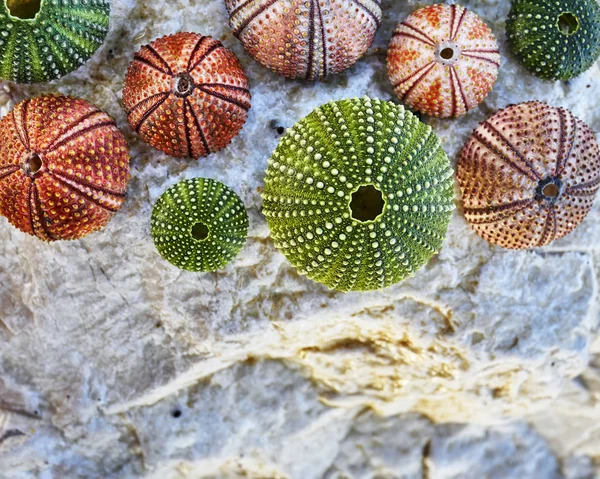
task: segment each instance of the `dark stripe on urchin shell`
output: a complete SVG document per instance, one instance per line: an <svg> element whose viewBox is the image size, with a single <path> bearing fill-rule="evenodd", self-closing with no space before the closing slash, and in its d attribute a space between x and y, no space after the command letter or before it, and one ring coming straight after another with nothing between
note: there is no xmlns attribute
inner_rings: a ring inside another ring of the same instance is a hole
<svg viewBox="0 0 600 479"><path fill-rule="evenodd" d="M458 164L457 177L462 192L465 217L479 235L494 244L511 249L524 249L543 246L572 232L592 208L595 195L600 187L600 150L592 133L586 125L567 111L538 102L530 102L511 106L499 111L476 129L463 148ZM578 187L586 194L578 195ZM548 185L554 185L553 189L545 190Z"/></svg>
<svg viewBox="0 0 600 479"><path fill-rule="evenodd" d="M204 156L212 152L210 148L205 134L195 112L188 100L186 97L186 102L191 112L192 117L197 130L201 140L204 150Z"/></svg>
<svg viewBox="0 0 600 479"><path fill-rule="evenodd" d="M223 268L237 256L246 242L248 231L248 218L244 205L235 192L225 185L215 180L203 178L196 178L181 181L164 192L153 207L151 222L151 233L156 247L163 258L180 269L197 272L216 271ZM201 241L192 235L192 228L199 223L208 227L208 236Z"/></svg>
<svg viewBox="0 0 600 479"><path fill-rule="evenodd" d="M406 27L413 31L424 39L423 42L431 46L435 46L435 41L428 35L413 25L405 21L401 23L401 25Z"/></svg>
<svg viewBox="0 0 600 479"><path fill-rule="evenodd" d="M441 247L453 207L453 174L449 161L432 129L402 107L389 102L366 98L327 103L320 107L288 130L268 163L263 194L263 210L275 243L300 273L333 289L344 291L377 289L389 286L414 273ZM356 220L350 206L353 194L366 185L370 185L382 194L385 203L382 212L371 221Z"/></svg>
<svg viewBox="0 0 600 479"><path fill-rule="evenodd" d="M600 55L600 7L596 0L563 0L557 1L535 0L513 0L506 26L509 44L515 56L531 73L545 80L568 80L579 75L590 68ZM559 27L559 17L567 12L578 18L579 29L570 35L563 33Z"/></svg>
<svg viewBox="0 0 600 479"><path fill-rule="evenodd" d="M34 83L45 82L56 79L77 69L91 57L102 44L109 29L110 1L99 0L83 2L79 0L43 1L40 10L35 18L26 20L12 16L5 1L0 2L0 78L20 83Z"/></svg>
<svg viewBox="0 0 600 479"><path fill-rule="evenodd" d="M236 98L231 98L218 92L211 90L209 86L204 84L200 84L202 85L197 85L197 88L201 91L207 94L224 101L232 104L248 112L251 106L235 99ZM248 89L240 89L240 91L248 92Z"/></svg>
<svg viewBox="0 0 600 479"><path fill-rule="evenodd" d="M378 27L382 26L381 25L381 20L377 15L376 13L371 10L366 6L364 4L357 0L351 0L351 2L358 6L361 9L367 13L373 20L377 26Z"/></svg>

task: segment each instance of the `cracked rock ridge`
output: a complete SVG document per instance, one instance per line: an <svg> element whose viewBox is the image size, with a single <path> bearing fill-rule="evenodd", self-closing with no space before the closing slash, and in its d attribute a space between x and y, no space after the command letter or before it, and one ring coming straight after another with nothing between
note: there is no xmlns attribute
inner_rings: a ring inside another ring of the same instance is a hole
<svg viewBox="0 0 600 479"><path fill-rule="evenodd" d="M104 230L79 241L46 245L17 231L0 218L0 475L3 479L64 478L428 478L548 478L589 479L600 476L600 344L599 340L600 202L574 233L540 250L513 253L492 246L477 237L462 218L459 199L443 250L414 278L381 292L340 294L300 277L273 246L260 210L260 194L266 162L282 136L280 132L326 101L366 95L390 100L394 96L384 68L386 48L394 25L422 2L383 0L384 22L369 53L348 71L318 85L283 80L251 60L229 30L223 0L183 0L143 2L114 0L111 32L104 46L85 67L53 84L37 86L0 85L0 116L24 98L54 91L85 98L114 117L130 143L133 176L126 204ZM214 36L235 52L247 72L254 101L246 127L227 149L200 161L169 158L140 141L128 125L120 101L123 77L135 50L159 36L185 30ZM232 187L247 205L250 220L249 241L239 257L223 271L211 275L181 272L159 258L148 232L152 204L169 185L194 176L212 177ZM600 133L600 111L581 99L600 97L600 65L567 84L542 82L524 72L507 50L503 26L510 4L504 0L465 0L463 4L485 18L499 39L503 62L497 85L485 102L467 116L455 121L429 119L453 162L476 124L507 104L536 99L567 108Z"/></svg>

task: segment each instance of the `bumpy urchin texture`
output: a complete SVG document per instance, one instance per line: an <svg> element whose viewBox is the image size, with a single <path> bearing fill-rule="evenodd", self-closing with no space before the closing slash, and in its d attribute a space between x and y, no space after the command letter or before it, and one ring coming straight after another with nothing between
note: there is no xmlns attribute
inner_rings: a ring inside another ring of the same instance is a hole
<svg viewBox="0 0 600 479"><path fill-rule="evenodd" d="M20 83L32 83L45 82L59 78L75 70L87 61L103 43L109 29L110 0L44 0L36 2L29 2L25 0L0 0L0 78Z"/></svg>
<svg viewBox="0 0 600 479"><path fill-rule="evenodd" d="M371 290L387 287L409 276L425 264L440 248L445 237L453 205L453 173L449 161L432 129L407 110L390 102L364 98L329 103L315 110L287 132L269 161L263 195L263 209L276 245L301 273L338 291Z"/></svg>
<svg viewBox="0 0 600 479"><path fill-rule="evenodd" d="M127 111L129 123L142 139L158 149L172 156L198 158L223 149L239 132L247 119L251 97L245 73L234 54L215 39L194 33L183 32L173 35L165 36L144 47L137 53L128 70L123 91L123 104Z"/></svg>
<svg viewBox="0 0 600 479"><path fill-rule="evenodd" d="M507 23L507 36L512 50L521 63L533 74L545 80L567 80L577 76L590 68L600 55L600 6L596 0L513 0Z"/></svg>
<svg viewBox="0 0 600 479"><path fill-rule="evenodd" d="M261 64L284 76L291 78L300 78L315 81L340 72L348 68L364 55L372 43L382 18L381 0L224 0L230 16L230 25L250 55Z"/></svg>
<svg viewBox="0 0 600 479"><path fill-rule="evenodd" d="M248 217L243 203L233 190L218 181L204 178L195 178L182 181L166 190L156 203L152 211L151 232L155 245L162 257L178 268L196 272L211 272L221 269L236 257L246 242L248 233Z"/></svg>
<svg viewBox="0 0 600 479"><path fill-rule="evenodd" d="M422 8L414 12L396 27L389 47L387 62L389 76L397 96L412 108L425 114L440 117L455 117L463 115L482 102L491 90L497 78L501 58L494 35L480 17L458 5L443 5L439 4Z"/></svg>
<svg viewBox="0 0 600 479"><path fill-rule="evenodd" d="M479 235L492 243L511 249L522 249L543 246L571 232L584 218L591 208L600 185L600 152L593 133L583 122L564 109L551 107L541 102L528 102L501 110L478 127L464 147L458 165L458 180L462 190L465 216Z"/></svg>
<svg viewBox="0 0 600 479"><path fill-rule="evenodd" d="M84 100L60 96L46 96L23 101L0 121L0 211L15 227L44 241L67 240L80 238L104 226L124 202L129 179L129 157L125 139L109 116Z"/></svg>

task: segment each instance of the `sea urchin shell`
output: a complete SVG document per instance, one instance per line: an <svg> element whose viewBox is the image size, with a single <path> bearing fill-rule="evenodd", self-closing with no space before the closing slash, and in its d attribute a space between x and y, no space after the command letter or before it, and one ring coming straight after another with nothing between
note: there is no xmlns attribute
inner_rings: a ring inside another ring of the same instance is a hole
<svg viewBox="0 0 600 479"><path fill-rule="evenodd" d="M363 98L329 103L315 110L287 132L269 161L263 194L263 209L274 241L300 273L331 288L343 291L380 289L393 284L418 271L440 248L445 236L453 204L453 173L447 157L431 128L401 106L375 99Z"/></svg>
<svg viewBox="0 0 600 479"><path fill-rule="evenodd" d="M211 272L222 268L237 256L247 240L248 228L248 217L242 201L229 187L215 180L202 178L195 178L182 181L166 190L156 203L152 211L151 230L155 245L162 257L180 269L197 272Z"/></svg>
<svg viewBox="0 0 600 479"><path fill-rule="evenodd" d="M246 76L236 57L217 40L207 36L186 32L163 37L144 47L137 53L128 70L123 91L123 104L127 111L129 123L142 139L158 149L172 156L198 158L223 149L239 132L246 121L251 99Z"/></svg>
<svg viewBox="0 0 600 479"><path fill-rule="evenodd" d="M14 0L0 0L0 78L20 83L33 83L44 82L59 78L75 70L88 60L103 43L109 28L110 0L44 0L40 1Z"/></svg>
<svg viewBox="0 0 600 479"><path fill-rule="evenodd" d="M462 190L465 216L479 235L492 243L511 249L522 249L543 246L571 232L584 218L591 208L600 185L600 152L593 134L587 126L568 111L538 102L530 102L512 106L500 111L479 126L465 145L458 164L458 180Z"/></svg>
<svg viewBox="0 0 600 479"><path fill-rule="evenodd" d="M495 84L500 64L500 56L497 43L490 29L478 16L459 5L444 5L438 4L418 9L396 27L389 47L387 63L389 76L397 96L412 108L428 115L440 117L455 117L463 115L483 101Z"/></svg>
<svg viewBox="0 0 600 479"><path fill-rule="evenodd" d="M230 17L230 25L250 55L261 64L288 78L304 78L312 81L325 78L329 75L338 73L348 68L364 55L372 43L376 32L381 22L382 13L379 0L225 0Z"/></svg>
<svg viewBox="0 0 600 479"><path fill-rule="evenodd" d="M62 96L46 96L23 101L0 121L0 211L15 227L44 241L67 240L80 238L104 226L121 206L124 201L129 179L129 157L125 140L110 117L86 101Z"/></svg>
<svg viewBox="0 0 600 479"><path fill-rule="evenodd" d="M579 75L591 67L600 55L600 6L596 0L513 0L506 27L509 43L515 55L530 72L544 80L568 80Z"/></svg>

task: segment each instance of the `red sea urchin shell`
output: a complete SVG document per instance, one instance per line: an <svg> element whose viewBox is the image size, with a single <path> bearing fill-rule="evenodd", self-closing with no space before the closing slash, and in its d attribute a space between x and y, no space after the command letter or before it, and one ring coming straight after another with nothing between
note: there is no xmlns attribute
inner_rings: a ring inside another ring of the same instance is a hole
<svg viewBox="0 0 600 479"><path fill-rule="evenodd" d="M109 116L84 100L61 96L45 96L21 102L0 121L0 211L15 227L44 241L67 240L80 238L106 225L124 201L129 179L129 156L125 139Z"/></svg>
<svg viewBox="0 0 600 479"><path fill-rule="evenodd" d="M593 134L588 126L565 109L551 107L539 101L510 106L498 112L478 127L465 145L458 164L458 180L463 194L464 214L477 233L489 242L511 249L523 249L542 246L569 233L581 222L592 207L596 193L600 188L600 150Z"/></svg>
<svg viewBox="0 0 600 479"><path fill-rule="evenodd" d="M338 73L348 68L364 55L373 42L375 34L381 22L382 13L379 0L226 0L226 6L230 16L230 26L251 56L265 67L289 78L302 78L313 81Z"/></svg>
<svg viewBox="0 0 600 479"><path fill-rule="evenodd" d="M127 111L129 123L142 139L154 147L172 156L198 158L223 149L239 133L247 118L251 98L245 73L234 54L223 46L219 41L207 36L185 32L163 37L141 48L130 65L125 81L123 93L123 103Z"/></svg>
<svg viewBox="0 0 600 479"><path fill-rule="evenodd" d="M463 115L483 101L493 87L497 77L501 59L496 41L490 29L481 18L459 5L443 5L439 4L422 8L414 12L396 27L388 52L388 74L397 96L412 108L428 115L447 118Z"/></svg>

